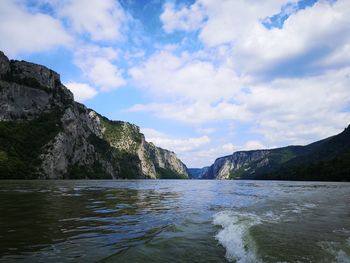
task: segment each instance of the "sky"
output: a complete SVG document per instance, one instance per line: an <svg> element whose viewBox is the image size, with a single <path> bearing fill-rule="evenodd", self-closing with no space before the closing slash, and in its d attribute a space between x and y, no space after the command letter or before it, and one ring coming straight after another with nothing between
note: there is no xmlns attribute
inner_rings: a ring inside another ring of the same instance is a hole
<svg viewBox="0 0 350 263"><path fill-rule="evenodd" d="M174 151L188 167L201 167L210 165L218 157L231 154L235 151L305 144L339 133L350 124L350 0L185 0L181 1L137 0L0 0L0 49L11 59L25 60L44 65L58 72L62 81L73 93L76 100L113 120L122 120L137 124L148 140L161 147Z"/></svg>

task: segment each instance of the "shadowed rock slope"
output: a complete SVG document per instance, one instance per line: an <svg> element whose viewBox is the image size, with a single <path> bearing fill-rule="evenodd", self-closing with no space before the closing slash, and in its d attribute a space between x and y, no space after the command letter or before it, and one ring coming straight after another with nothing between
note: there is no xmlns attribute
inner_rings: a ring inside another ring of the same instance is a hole
<svg viewBox="0 0 350 263"><path fill-rule="evenodd" d="M146 178L188 178L186 166L176 157L175 153L160 148L146 141L144 136L136 125L121 121L111 121L83 105L74 101L72 93L61 83L59 74L43 66L23 61L10 60L0 51L0 179L89 179Z"/></svg>
<svg viewBox="0 0 350 263"><path fill-rule="evenodd" d="M219 158L214 163L202 177L206 179L255 179L286 180L305 180L328 181L350 181L350 126L341 133L305 146L291 146L267 150L257 150L236 152L231 155Z"/></svg>

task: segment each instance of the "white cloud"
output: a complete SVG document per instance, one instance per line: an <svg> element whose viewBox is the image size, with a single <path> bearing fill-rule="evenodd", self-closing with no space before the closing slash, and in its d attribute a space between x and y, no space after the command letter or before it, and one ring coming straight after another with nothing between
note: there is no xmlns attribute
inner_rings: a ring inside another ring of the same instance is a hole
<svg viewBox="0 0 350 263"><path fill-rule="evenodd" d="M254 140L250 140L248 141L247 141L244 145L240 147L241 149L239 150L246 151L250 150L265 149L269 147L267 147L259 141Z"/></svg>
<svg viewBox="0 0 350 263"><path fill-rule="evenodd" d="M75 63L82 69L83 73L92 83L98 87L103 91L109 91L120 87L126 84L126 81L122 75L121 71L115 64L116 60L118 57L118 52L114 49L109 47L89 46L85 46L78 49L75 54Z"/></svg>
<svg viewBox="0 0 350 263"><path fill-rule="evenodd" d="M277 28L269 30L257 21L247 33L239 38L233 40L235 51L233 54L236 59L240 58L237 64L237 68L243 67L247 70L251 70L262 69L274 66L278 66L280 62L282 62L303 56L315 51L322 51L325 56L329 51L336 50L349 43L350 37L350 17L347 15L350 11L350 6L349 1L344 1L340 0L332 4L326 1L322 1L318 2L312 7L301 10L291 15L285 22L281 29ZM321 55L314 58L309 58L303 63L309 63L316 59Z"/></svg>
<svg viewBox="0 0 350 263"><path fill-rule="evenodd" d="M175 10L175 5L169 2L164 5L164 10L160 17L163 24L163 28L167 33L171 33L175 31L175 30L179 30L190 31L198 29L201 25L203 23L204 17L203 11L200 3L196 3L188 7L184 7L179 10Z"/></svg>
<svg viewBox="0 0 350 263"><path fill-rule="evenodd" d="M226 101L226 93L219 89L215 90L216 94L212 98L212 103L208 95L207 101L201 101L200 89L197 90L199 100L195 100L195 93L192 97L194 101L182 100L173 100L133 106L129 111L140 111L149 112L160 118L170 119L196 125L214 121L222 122L226 120L243 122L253 124L253 131L262 134L269 145L292 143L299 144L326 137L336 133L344 127L350 118L350 113L343 110L350 104L350 95L349 91L350 81L350 68L345 68L341 70L331 70L322 75L299 78L281 78L269 82L250 84L248 90L240 89L236 93L234 102ZM196 86L195 80L194 78L191 85ZM188 96L184 90L183 99ZM214 102L221 98L223 102Z"/></svg>
<svg viewBox="0 0 350 263"><path fill-rule="evenodd" d="M197 8L200 16L206 18L205 22L196 24L195 29L200 28L199 38L207 48L220 48L224 45L230 45L225 57L232 60L236 71L248 73L267 70L275 67L279 69L281 63L304 56L312 52L321 52L318 56L307 58L307 64L337 51L343 49L345 54L350 40L350 18L348 14L350 10L350 4L348 0L328 1L319 1L312 6L296 11L296 0L285 0L281 1L267 0L262 3L258 0L253 0L248 3L244 0L228 1L198 0L189 7L184 7L177 12L172 4L167 4L165 10L161 17L165 16L169 18L164 21L164 27L167 32L178 30L189 31L191 27L182 26L181 21L191 21L193 14L190 10ZM281 28L276 27L271 29L266 28L262 22L267 21L275 14L289 15ZM342 60L341 55L334 55L338 58Z"/></svg>
<svg viewBox="0 0 350 263"><path fill-rule="evenodd" d="M152 142L156 145L166 149L174 151L181 156L181 154L185 152L189 152L199 148L200 147L209 143L210 142L210 138L208 136L204 136L192 138L186 138L182 139L176 138L172 138L168 136L153 129L147 128L143 128L142 127L141 132L145 134L146 140Z"/></svg>
<svg viewBox="0 0 350 263"><path fill-rule="evenodd" d="M333 66L343 67L350 64L350 44L346 44L346 45L340 47L332 51L332 53L328 56L324 58L319 61L315 62L313 66L317 67L318 66L330 67Z"/></svg>
<svg viewBox="0 0 350 263"><path fill-rule="evenodd" d="M341 70L332 70L325 73L323 75L300 78L291 78L277 79L271 82L262 84L258 84L250 89L251 92L243 94L240 100L247 110L248 109L254 117L251 121L256 124L256 132L263 134L265 138L269 143L284 142L296 143L297 144L311 142L312 140L319 139L332 135L340 131L349 121L350 117L350 113L343 110L350 105L350 95L349 91L350 81L350 68L345 68Z"/></svg>
<svg viewBox="0 0 350 263"><path fill-rule="evenodd" d="M185 53L178 57L167 51L162 51L154 55L143 65L129 69L129 73L136 85L150 92L159 97L178 97L203 101L214 101L223 98L232 98L238 93L243 80L237 76L231 68L225 65L215 66L211 63L191 56Z"/></svg>
<svg viewBox="0 0 350 263"><path fill-rule="evenodd" d="M98 93L97 90L88 85L89 84L73 82L70 82L64 85L68 88L73 92L75 100L79 102L83 102L90 99L94 98Z"/></svg>
<svg viewBox="0 0 350 263"><path fill-rule="evenodd" d="M89 84L73 82L67 84L80 102L91 99L100 91L108 91L126 85L128 72L134 85L144 91L150 100L142 104L135 105L127 110L134 112L148 112L159 118L175 120L192 125L202 135L191 138L175 138L145 128L146 136L158 145L175 151L187 162L194 165L209 164L218 156L229 154L238 149L268 148L272 145L303 144L332 135L342 130L349 121L350 115L348 108L350 104L350 45L350 2L346 0L330 1L319 1L312 6L296 11L296 0L249 0L222 1L210 0L198 0L190 6L177 7L167 2L160 18L165 32L170 33L180 30L188 32L198 30L199 39L192 39L194 34L187 35L180 43L172 43L162 47L155 45L158 51L141 63L150 50L132 47L122 55L129 64L136 65L130 69L118 65L121 54L113 45L131 37L141 39L137 32L124 33L130 18L117 1L111 0L86 2L82 0L42 0L55 8L52 16L41 13L42 9L29 8L19 1L2 0L0 4L0 48L10 55L48 50L56 47L67 46L73 51L75 64L79 67ZM236 147L230 142L231 134L223 141L217 137L224 126L233 124L249 126L248 131L258 134L259 141L250 140L248 135L244 133L246 143ZM281 28L267 29L262 23L280 12L289 16ZM192 42L198 44L198 40L204 45L201 50L191 53L181 50ZM206 128L208 123L216 125L217 132ZM293 75L284 74L282 70L302 72ZM217 146L219 140L223 145Z"/></svg>
<svg viewBox="0 0 350 263"><path fill-rule="evenodd" d="M132 112L149 112L161 118L166 119L170 119L186 123L193 124L202 124L213 121L232 120L240 120L242 121L249 120L250 117L248 112L244 110L244 107L237 105L229 103L222 102L215 105L208 103L197 102L193 103L170 102L168 103L161 103L141 104L137 104L125 111Z"/></svg>
<svg viewBox="0 0 350 263"><path fill-rule="evenodd" d="M335 134L344 128L350 117L349 112L344 110L350 103L350 94L348 90L350 83L348 45L350 38L349 2L341 0L331 4L327 1L321 1L302 10L296 10L294 3L286 7L287 1L251 1L248 9L245 1L226 1L198 0L193 4L201 7L202 16L207 18L205 22L197 25L201 27L199 36L205 45L204 49L197 53L174 55L175 50L164 50L154 54L143 65L132 68L129 72L135 84L153 95L153 103L133 105L128 111L143 111L151 113L158 117L189 123L196 126L210 122L243 122L251 126L250 131L263 135L263 141L248 141L246 145L242 145L243 149L268 145L303 144ZM266 80L262 80L255 70L281 70L281 63L291 61L290 69L303 71L303 76L295 77L272 73ZM261 22L280 12L289 16L281 28L266 29ZM173 18L179 15L185 21L191 7L185 7L177 11L173 5L167 5L165 11L175 13L167 18ZM166 32L195 30L178 24L163 21ZM305 65L319 69L316 73L310 74ZM310 56L306 61L293 62L303 56ZM313 51L319 52L324 51L314 56Z"/></svg>
<svg viewBox="0 0 350 263"><path fill-rule="evenodd" d="M217 157L232 154L236 150L240 148L235 146L231 143L223 143L222 145L216 146L211 145L212 141L208 136L195 137L189 138L176 138L172 137L153 129L149 128L142 128L141 131L145 134L146 140L153 142L157 146L174 151L181 160L189 167L200 167L207 166L213 163Z"/></svg>
<svg viewBox="0 0 350 263"><path fill-rule="evenodd" d="M122 28L127 21L127 16L118 1L110 0L89 0L88 4L85 0L68 0L56 5L59 15L68 19L71 25L73 30L82 34L87 32L94 41L108 40L119 40L123 39Z"/></svg>
<svg viewBox="0 0 350 263"><path fill-rule="evenodd" d="M282 6L286 4L290 0L277 1L271 0L267 0L262 3L258 0L249 1L249 5L245 0L228 1L202 0L196 1L201 3L206 12L207 20L200 33L200 37L207 46L215 46L227 43L231 43L244 38L253 33L252 31L257 24L261 24L261 20L271 15L279 12Z"/></svg>
<svg viewBox="0 0 350 263"><path fill-rule="evenodd" d="M199 149L193 152L189 152L185 153L182 154L183 159L188 167L192 168L200 168L205 166L209 166L214 162L216 158L232 154L235 150L236 146L231 143L226 143L219 146L213 147L208 147Z"/></svg>
<svg viewBox="0 0 350 263"><path fill-rule="evenodd" d="M0 46L0 50L2 50L6 53L11 56L21 53L35 52L42 51L46 51L59 46L68 46L72 44L72 38L66 31L59 20L45 14L29 12L24 5L20 4L18 1L2 0L0 3L0 33L1 37Z"/></svg>

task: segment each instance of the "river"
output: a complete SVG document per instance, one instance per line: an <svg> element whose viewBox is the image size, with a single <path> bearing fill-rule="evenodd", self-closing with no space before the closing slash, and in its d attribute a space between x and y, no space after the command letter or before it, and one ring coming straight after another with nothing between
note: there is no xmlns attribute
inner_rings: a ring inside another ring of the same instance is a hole
<svg viewBox="0 0 350 263"><path fill-rule="evenodd" d="M258 181L173 180L148 180L98 181L0 181L0 262L191 262L350 262L350 183Z"/></svg>

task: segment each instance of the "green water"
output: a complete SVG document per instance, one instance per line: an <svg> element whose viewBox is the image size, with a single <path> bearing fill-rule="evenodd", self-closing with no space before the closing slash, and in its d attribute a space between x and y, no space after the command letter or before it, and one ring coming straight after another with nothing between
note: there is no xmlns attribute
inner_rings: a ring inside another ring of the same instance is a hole
<svg viewBox="0 0 350 263"><path fill-rule="evenodd" d="M164 180L140 180L136 181L0 181L0 262L230 262L350 262L350 183L342 183L247 181Z"/></svg>

